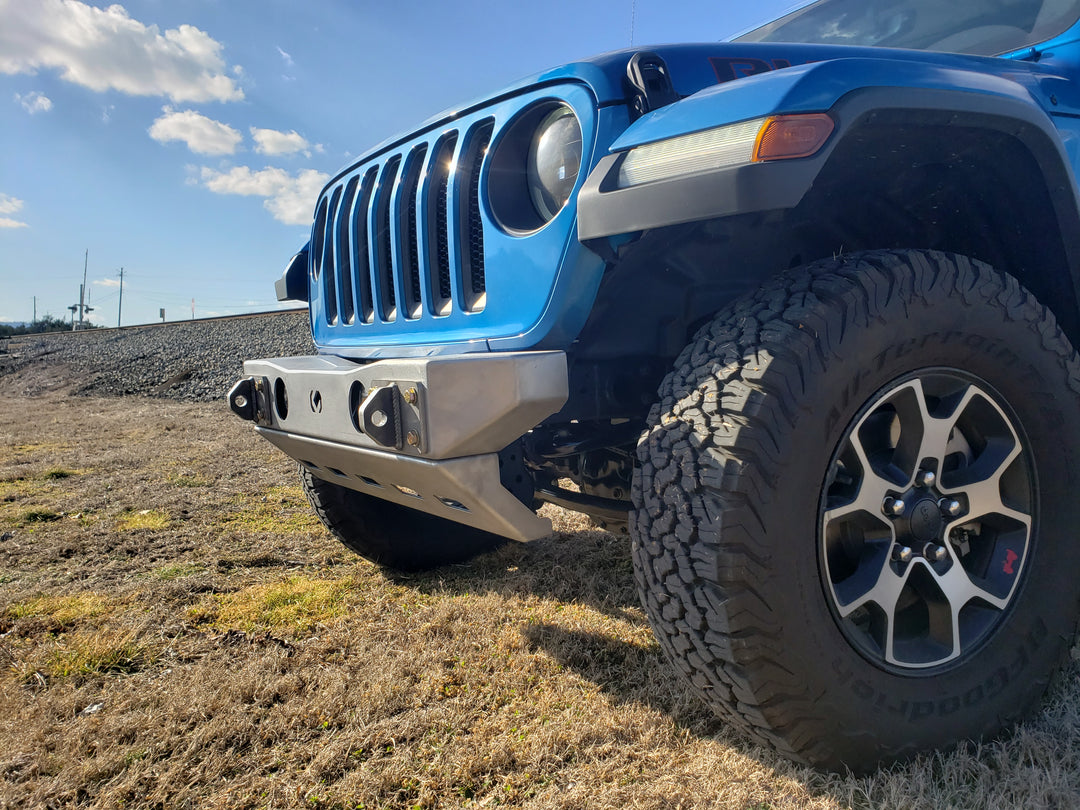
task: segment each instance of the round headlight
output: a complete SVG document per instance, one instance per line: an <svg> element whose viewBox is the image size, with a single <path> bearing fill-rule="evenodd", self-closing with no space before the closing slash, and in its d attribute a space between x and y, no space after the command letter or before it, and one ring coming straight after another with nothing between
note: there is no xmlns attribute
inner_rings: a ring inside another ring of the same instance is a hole
<svg viewBox="0 0 1080 810"><path fill-rule="evenodd" d="M547 114L537 127L529 147L526 167L528 187L532 202L543 223L551 220L568 201L577 179L582 158L582 138L580 126L574 113L567 106L559 106Z"/></svg>

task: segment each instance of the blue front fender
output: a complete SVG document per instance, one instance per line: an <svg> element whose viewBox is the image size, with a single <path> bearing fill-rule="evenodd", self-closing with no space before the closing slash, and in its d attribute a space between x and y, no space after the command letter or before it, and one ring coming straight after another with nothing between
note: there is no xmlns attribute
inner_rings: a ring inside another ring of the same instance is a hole
<svg viewBox="0 0 1080 810"><path fill-rule="evenodd" d="M909 122L915 125L932 119L936 126L992 129L1018 138L1033 156L1056 207L1061 226L1069 233L1074 232L1078 214L1072 173L1058 130L1037 97L1049 94L1041 88L1053 74L1037 66L1003 60L987 60L999 71L995 74L981 73L948 64L969 59L939 54L940 62L856 57L809 64L761 74L708 89L640 118L615 141L608 156L599 162L584 185L579 198L578 236L584 242L671 225L768 210L789 209L799 204L835 148L858 124L859 119L878 111L910 111ZM769 115L826 111L836 121L836 129L819 153L806 158L759 162L704 170L621 188L617 177L622 159L635 146ZM1079 242L1067 249L1074 257L1080 250Z"/></svg>
<svg viewBox="0 0 1080 810"><path fill-rule="evenodd" d="M611 146L612 152L736 122L777 114L828 111L845 96L853 91L874 88L934 89L1012 99L1043 110L1043 106L1034 94L1042 95L1028 65L1001 60L978 60L1000 64L1001 74L978 72L967 67L971 58L941 54L941 61L932 63L902 59L855 57L801 65L751 76L735 81L707 88L678 102L644 115L624 132Z"/></svg>

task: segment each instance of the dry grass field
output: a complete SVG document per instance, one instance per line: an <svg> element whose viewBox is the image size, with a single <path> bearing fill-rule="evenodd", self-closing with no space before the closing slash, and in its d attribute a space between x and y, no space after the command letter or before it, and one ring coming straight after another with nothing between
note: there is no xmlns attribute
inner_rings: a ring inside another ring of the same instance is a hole
<svg viewBox="0 0 1080 810"><path fill-rule="evenodd" d="M682 690L661 655L636 599L626 539L593 530L569 513L551 512L559 532L530 546L510 545L473 563L409 577L391 575L349 554L313 519L290 463L220 405L140 398L94 399L74 396L19 374L0 379L0 806L7 808L455 808L765 808L1070 807L1080 806L1080 679L1074 666L1033 719L1006 739L973 744L864 777L823 774L793 765L734 736Z"/></svg>

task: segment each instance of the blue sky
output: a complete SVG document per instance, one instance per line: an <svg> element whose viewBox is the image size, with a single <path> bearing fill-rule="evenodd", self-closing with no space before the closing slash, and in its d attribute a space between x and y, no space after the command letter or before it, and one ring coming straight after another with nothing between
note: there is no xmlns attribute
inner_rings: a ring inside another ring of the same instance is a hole
<svg viewBox="0 0 1080 810"><path fill-rule="evenodd" d="M157 322L160 307L172 321L197 317L276 308L272 286L290 256L306 242L315 198L324 181L354 156L397 132L410 129L433 114L555 65L630 45L641 45L723 39L799 4L794 0L763 0L757 4L648 0L550 0L532 4L475 0L393 4L338 0L128 0L121 5L75 0L0 0L0 322L30 321L36 295L37 313L69 318L68 306L77 303L86 250L91 321L116 326L120 268L124 267L123 324Z"/></svg>

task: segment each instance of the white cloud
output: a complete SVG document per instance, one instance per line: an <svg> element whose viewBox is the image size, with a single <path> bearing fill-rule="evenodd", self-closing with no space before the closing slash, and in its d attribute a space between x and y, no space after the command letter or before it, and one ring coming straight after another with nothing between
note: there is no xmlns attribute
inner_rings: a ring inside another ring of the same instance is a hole
<svg viewBox="0 0 1080 810"><path fill-rule="evenodd" d="M0 214L11 214L16 213L22 209L24 202L20 199L4 194L0 193Z"/></svg>
<svg viewBox="0 0 1080 810"><path fill-rule="evenodd" d="M264 197L263 205L277 220L285 224L310 225L317 196L329 178L327 174L310 169L298 172L295 176L282 169L269 167L256 171L246 166L237 166L225 172L203 167L199 170L198 182L213 193Z"/></svg>
<svg viewBox="0 0 1080 810"><path fill-rule="evenodd" d="M294 130L287 133L271 129L263 129L251 127L250 132L256 143L255 151L260 154L271 155L275 156L302 153L309 158L312 150L319 152L323 152L323 147L319 145L312 146L306 139Z"/></svg>
<svg viewBox="0 0 1080 810"><path fill-rule="evenodd" d="M188 24L164 31L131 18L121 4L99 9L77 0L0 0L0 74L33 73L40 69L56 69L65 80L99 92L113 90L138 96L165 96L177 102L234 101L244 98L243 92L227 74L228 68L222 56L223 45L201 30Z"/></svg>
<svg viewBox="0 0 1080 810"><path fill-rule="evenodd" d="M19 103L31 115L41 112L48 112L53 107L53 101L38 91L33 91L24 95L17 93L14 96L15 101Z"/></svg>
<svg viewBox="0 0 1080 810"><path fill-rule="evenodd" d="M225 155L234 154L243 137L236 129L191 110L175 111L169 107L164 107L162 116L155 120L148 131L151 137L158 142L183 141L193 153L211 155Z"/></svg>
<svg viewBox="0 0 1080 810"><path fill-rule="evenodd" d="M91 284L109 288L116 288L120 287L121 283L119 279L111 279L107 278L105 279L101 279L93 280Z"/></svg>
<svg viewBox="0 0 1080 810"><path fill-rule="evenodd" d="M280 55L287 67L293 67L295 63L291 55L279 46L275 46Z"/></svg>
<svg viewBox="0 0 1080 810"><path fill-rule="evenodd" d="M16 214L22 209L24 202L20 199L1 193L0 194L0 215ZM27 223L12 218L7 216L0 216L0 228L12 229L28 227Z"/></svg>

